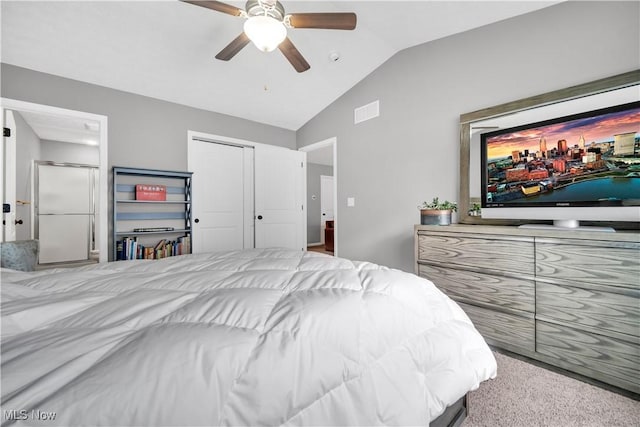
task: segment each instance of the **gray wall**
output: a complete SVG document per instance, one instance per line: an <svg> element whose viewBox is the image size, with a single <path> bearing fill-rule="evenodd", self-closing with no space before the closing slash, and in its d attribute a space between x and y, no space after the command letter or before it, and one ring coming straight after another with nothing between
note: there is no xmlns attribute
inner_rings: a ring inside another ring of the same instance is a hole
<svg viewBox="0 0 640 427"><path fill-rule="evenodd" d="M321 240L321 183L320 175L333 176L333 167L329 166L312 163L307 163L307 243L319 243ZM317 200L312 200L315 194Z"/></svg>
<svg viewBox="0 0 640 427"><path fill-rule="evenodd" d="M1 97L37 103L108 116L109 166L124 166L170 170L187 170L187 129L292 148L296 148L295 132L234 117L181 105L35 71L2 63Z"/></svg>
<svg viewBox="0 0 640 427"><path fill-rule="evenodd" d="M187 131L192 130L296 149L295 132L234 117L168 102L35 71L2 63L1 68L1 80L0 93L2 97L86 112L108 116L108 166L124 166L165 170L187 170ZM112 224L109 224L109 248L112 243ZM109 213L114 208L109 196Z"/></svg>
<svg viewBox="0 0 640 427"><path fill-rule="evenodd" d="M19 113L14 111L16 143L16 200L31 201L31 195L33 160L40 158L41 148L41 140L29 125ZM31 204L23 205L17 204L16 208L16 220L22 220L24 223L16 225L16 240L23 240L31 238Z"/></svg>
<svg viewBox="0 0 640 427"><path fill-rule="evenodd" d="M525 15L407 49L398 53L296 132L299 147L331 137L337 136L338 162L339 255L347 258L372 261L413 272L413 225L419 221L418 204L435 196L457 201L459 177L459 115L464 113L637 69L640 64L639 2L567 2ZM353 108L380 99L380 117L357 125L353 125ZM346 197L355 197L355 207L346 207Z"/></svg>

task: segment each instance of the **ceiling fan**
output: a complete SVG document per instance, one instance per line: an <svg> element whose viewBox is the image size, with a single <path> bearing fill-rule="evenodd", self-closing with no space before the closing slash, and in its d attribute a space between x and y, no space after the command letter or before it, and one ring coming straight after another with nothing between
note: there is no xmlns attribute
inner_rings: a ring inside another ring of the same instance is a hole
<svg viewBox="0 0 640 427"><path fill-rule="evenodd" d="M216 59L228 61L232 58L251 41L262 51L269 52L277 47L298 72L304 72L311 67L287 36L287 28L328 29L351 30L355 29L357 20L355 13L299 13L285 14L284 8L280 2L275 0L248 0L244 10L219 1L197 1L181 0L184 2L246 19L243 32L216 55Z"/></svg>

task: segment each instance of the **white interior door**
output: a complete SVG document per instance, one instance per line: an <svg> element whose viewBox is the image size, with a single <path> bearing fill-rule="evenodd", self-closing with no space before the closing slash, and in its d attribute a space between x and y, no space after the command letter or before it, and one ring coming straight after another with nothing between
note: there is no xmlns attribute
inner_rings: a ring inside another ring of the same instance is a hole
<svg viewBox="0 0 640 427"><path fill-rule="evenodd" d="M324 231L326 227L326 221L334 220L334 180L333 176L321 175L321 239L321 243L325 243L325 235Z"/></svg>
<svg viewBox="0 0 640 427"><path fill-rule="evenodd" d="M3 232L2 241L12 241L16 240L16 228L15 224L16 218L16 129L14 116L12 110L3 109L2 119L3 121L3 128L9 128L11 133L10 137L3 137L2 158L3 173L2 182L3 203L10 206L10 213L3 213Z"/></svg>
<svg viewBox="0 0 640 427"><path fill-rule="evenodd" d="M255 244L257 248L280 247L304 250L306 246L306 213L304 209L304 205L306 186L306 153L277 147L261 145L255 147Z"/></svg>
<svg viewBox="0 0 640 427"><path fill-rule="evenodd" d="M252 222L252 206L247 206L252 200L252 193L248 199L245 194L252 189L252 177L246 169L253 169L252 162L248 163L247 159L252 160L252 156L247 151L253 151L249 148L194 140L189 143L189 169L194 173L192 182L193 200L193 209L192 214L194 235L192 253L231 250L237 250L253 246L251 236L244 236L253 230L245 230L245 210L249 211L250 218Z"/></svg>

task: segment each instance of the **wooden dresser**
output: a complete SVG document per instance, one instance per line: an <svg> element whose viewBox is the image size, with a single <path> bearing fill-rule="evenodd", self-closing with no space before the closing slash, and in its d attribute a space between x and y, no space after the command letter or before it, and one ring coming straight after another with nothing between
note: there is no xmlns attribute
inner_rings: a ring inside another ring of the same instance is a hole
<svg viewBox="0 0 640 427"><path fill-rule="evenodd" d="M520 229L516 227L471 225L431 226L415 225L416 274L429 279L460 304L489 344L640 394L640 234L633 232L614 233Z"/></svg>

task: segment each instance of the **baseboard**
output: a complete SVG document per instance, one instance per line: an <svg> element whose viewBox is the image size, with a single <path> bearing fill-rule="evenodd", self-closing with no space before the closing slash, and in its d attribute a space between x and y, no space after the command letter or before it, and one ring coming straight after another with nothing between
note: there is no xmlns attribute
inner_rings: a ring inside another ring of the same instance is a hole
<svg viewBox="0 0 640 427"><path fill-rule="evenodd" d="M640 402L640 394L637 394L632 391L620 388L610 384L562 368L533 358L491 345L490 348L495 351L505 355L534 365L557 373L574 379L629 398Z"/></svg>

